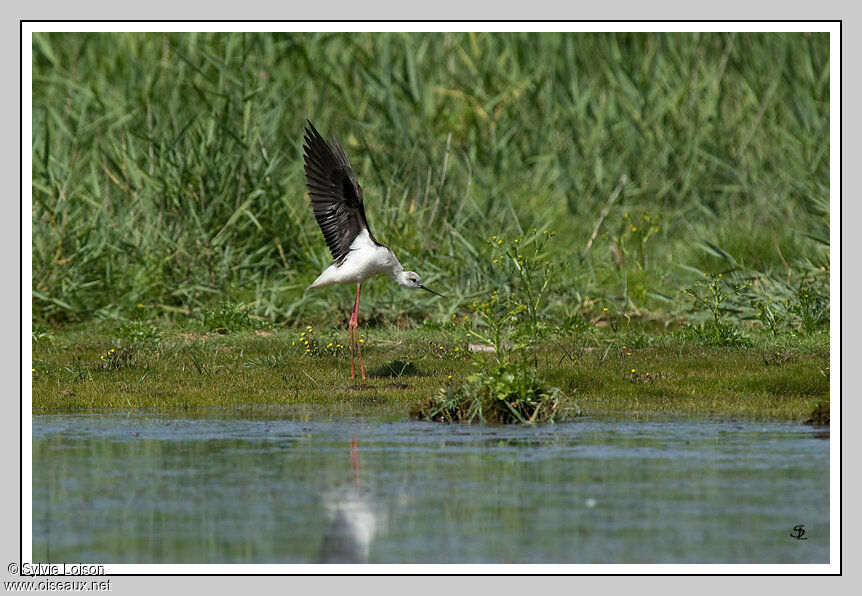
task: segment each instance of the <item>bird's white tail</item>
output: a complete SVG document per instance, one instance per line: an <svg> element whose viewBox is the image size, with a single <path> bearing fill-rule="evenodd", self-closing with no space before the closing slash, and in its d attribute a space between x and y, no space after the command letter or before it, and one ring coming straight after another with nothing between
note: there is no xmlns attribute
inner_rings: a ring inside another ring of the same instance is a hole
<svg viewBox="0 0 862 596"><path fill-rule="evenodd" d="M336 283L336 280L334 279L335 265L332 265L322 272L315 281L306 288L306 292L308 290L326 286Z"/></svg>

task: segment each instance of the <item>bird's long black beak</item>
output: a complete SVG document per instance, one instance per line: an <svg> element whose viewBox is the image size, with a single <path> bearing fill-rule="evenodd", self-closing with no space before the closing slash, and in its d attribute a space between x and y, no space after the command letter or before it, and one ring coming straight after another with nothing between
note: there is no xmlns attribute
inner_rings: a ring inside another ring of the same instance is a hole
<svg viewBox="0 0 862 596"><path fill-rule="evenodd" d="M445 298L447 297L443 295L426 287L426 286L420 284L418 287L438 296Z"/></svg>

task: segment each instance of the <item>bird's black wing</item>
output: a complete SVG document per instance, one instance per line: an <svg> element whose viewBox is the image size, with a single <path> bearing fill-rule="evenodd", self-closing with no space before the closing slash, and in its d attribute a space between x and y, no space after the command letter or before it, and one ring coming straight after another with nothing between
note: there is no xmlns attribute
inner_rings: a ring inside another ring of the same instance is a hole
<svg viewBox="0 0 862 596"><path fill-rule="evenodd" d="M349 252L351 243L363 229L369 230L363 207L362 190L358 183L340 143L336 141L333 145L327 143L309 120L305 131L304 166L308 191L315 217L335 262L340 265ZM368 230L372 241L377 242Z"/></svg>

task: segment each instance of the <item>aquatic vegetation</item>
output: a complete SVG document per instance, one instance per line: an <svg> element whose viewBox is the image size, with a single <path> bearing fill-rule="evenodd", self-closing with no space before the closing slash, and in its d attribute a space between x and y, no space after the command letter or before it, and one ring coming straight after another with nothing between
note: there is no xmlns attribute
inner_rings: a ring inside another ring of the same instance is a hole
<svg viewBox="0 0 862 596"><path fill-rule="evenodd" d="M463 346L469 347L471 341L477 340L489 348L495 363L478 360L474 363L480 370L461 383L449 381L434 395L414 409L415 415L423 419L443 421L513 423L551 422L573 416L577 408L568 402L564 407L559 388L547 388L540 382L531 350L546 330L542 315L543 300L555 273L555 267L547 258L548 246L555 233L533 228L529 237L518 235L508 241L495 235L487 240L495 255L491 263L503 269L486 282L489 286L498 285L502 290L493 290L490 297L483 302L473 301L474 318L467 317L462 326L464 333ZM437 354L444 352L444 345L438 345ZM451 351L464 352L457 344ZM459 320L453 314L453 322Z"/></svg>
<svg viewBox="0 0 862 596"><path fill-rule="evenodd" d="M558 388L548 388L541 383L535 371L511 361L505 361L495 366L472 375L462 383L450 382L443 386L436 395L413 407L411 414L418 419L445 422L488 423L527 423L564 421L580 415L580 409L564 397Z"/></svg>

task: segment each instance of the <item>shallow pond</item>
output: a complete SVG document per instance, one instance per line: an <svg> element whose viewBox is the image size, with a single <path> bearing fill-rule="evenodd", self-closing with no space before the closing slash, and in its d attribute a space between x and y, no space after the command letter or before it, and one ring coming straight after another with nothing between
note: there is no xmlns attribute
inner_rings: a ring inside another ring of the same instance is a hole
<svg viewBox="0 0 862 596"><path fill-rule="evenodd" d="M571 423L530 427L484 427L415 422L396 416L316 418L312 411L218 412L193 417L159 414L38 415L33 417L33 562L156 563L307 563L330 562L413 563L826 563L829 559L829 432L796 424L681 419L586 417ZM790 537L803 524L804 540Z"/></svg>

